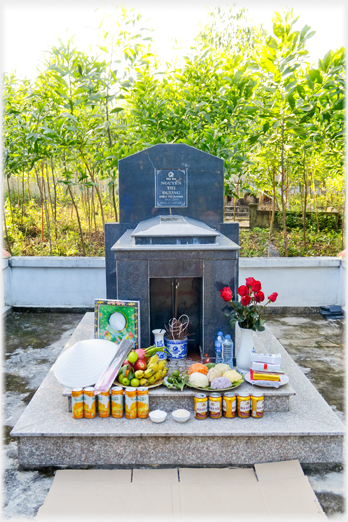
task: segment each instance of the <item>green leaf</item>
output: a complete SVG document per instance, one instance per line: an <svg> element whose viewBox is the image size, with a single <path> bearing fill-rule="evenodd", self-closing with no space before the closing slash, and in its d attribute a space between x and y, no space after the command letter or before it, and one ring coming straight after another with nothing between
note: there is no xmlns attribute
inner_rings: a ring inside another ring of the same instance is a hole
<svg viewBox="0 0 348 522"><path fill-rule="evenodd" d="M110 114L115 113L117 113L124 110L124 108L117 107L110 111Z"/></svg>

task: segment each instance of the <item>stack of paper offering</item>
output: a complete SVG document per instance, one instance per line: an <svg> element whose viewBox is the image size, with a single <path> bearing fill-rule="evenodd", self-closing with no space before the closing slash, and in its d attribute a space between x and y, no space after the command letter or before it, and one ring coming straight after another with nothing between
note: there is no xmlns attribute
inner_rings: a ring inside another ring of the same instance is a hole
<svg viewBox="0 0 348 522"><path fill-rule="evenodd" d="M280 386L281 382L281 375L285 374L280 370L281 360L281 354L266 354L252 353L251 358L251 362L250 377L252 384L267 385L271 385L276 387Z"/></svg>

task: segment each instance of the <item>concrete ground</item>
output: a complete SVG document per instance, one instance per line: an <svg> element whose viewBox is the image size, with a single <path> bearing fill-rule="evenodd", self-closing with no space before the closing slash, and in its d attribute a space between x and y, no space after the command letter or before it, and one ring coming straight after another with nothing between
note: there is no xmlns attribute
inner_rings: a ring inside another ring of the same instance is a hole
<svg viewBox="0 0 348 522"><path fill-rule="evenodd" d="M53 481L55 470L51 469L44 471L20 471L18 468L16 439L10 437L9 433L81 319L83 314L59 313L19 313L13 312L5 318L4 369L5 380L4 451L4 500L3 515L7 518L33 518L43 503ZM301 316L269 316L266 323L339 417L344 421L344 321L329 321L318 315ZM345 511L344 488L344 472L340 465L333 469L304 469L324 510L329 517L342 518Z"/></svg>

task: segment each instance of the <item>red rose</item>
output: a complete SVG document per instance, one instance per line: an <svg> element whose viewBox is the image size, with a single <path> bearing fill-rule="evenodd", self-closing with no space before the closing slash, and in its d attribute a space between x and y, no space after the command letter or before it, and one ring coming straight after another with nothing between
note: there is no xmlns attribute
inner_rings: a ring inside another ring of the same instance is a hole
<svg viewBox="0 0 348 522"><path fill-rule="evenodd" d="M248 295L249 291L248 287L244 285L243 285L238 288L238 294L242 297Z"/></svg>
<svg viewBox="0 0 348 522"><path fill-rule="evenodd" d="M241 303L244 307L245 306L249 305L251 301L251 297L248 295L247 295L243 297L242 296Z"/></svg>
<svg viewBox="0 0 348 522"><path fill-rule="evenodd" d="M278 293L275 292L273 293L269 296L268 295L268 299L272 302L275 302L278 296Z"/></svg>
<svg viewBox="0 0 348 522"><path fill-rule="evenodd" d="M248 278L246 278L246 285L249 287L251 287L253 283L256 280L252 277Z"/></svg>
<svg viewBox="0 0 348 522"><path fill-rule="evenodd" d="M221 297L227 302L231 301L233 295L231 290L230 287L224 287L220 292Z"/></svg>
<svg viewBox="0 0 348 522"><path fill-rule="evenodd" d="M258 281L254 280L251 287L252 291L256 293L260 291L261 289L261 285L260 281Z"/></svg>
<svg viewBox="0 0 348 522"><path fill-rule="evenodd" d="M263 301L265 298L264 293L262 291L258 291L254 296L255 301L259 303Z"/></svg>

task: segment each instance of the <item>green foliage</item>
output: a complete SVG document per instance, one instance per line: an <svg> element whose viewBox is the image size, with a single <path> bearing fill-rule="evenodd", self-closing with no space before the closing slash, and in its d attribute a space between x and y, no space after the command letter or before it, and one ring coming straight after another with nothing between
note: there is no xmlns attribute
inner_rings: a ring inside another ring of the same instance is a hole
<svg viewBox="0 0 348 522"><path fill-rule="evenodd" d="M307 242L305 247L301 229L291 229L288 236L289 248L289 257L301 257L324 256L335 257L342 249L342 239L341 232L331 231L324 230L318 233L314 230L309 230L307 236ZM268 257L269 233L269 229L255 229L251 230L240 230L240 243L241 248L240 253L240 257ZM274 231L271 237L273 249L277 251L277 255L281 257L285 255L284 239L282 231Z"/></svg>
<svg viewBox="0 0 348 522"><path fill-rule="evenodd" d="M307 24L301 29L291 9L282 14L275 12L272 32L256 26L248 18L246 9L215 7L182 63L167 64L167 69L159 74L158 59L152 52L150 32L144 27L140 14L119 6L116 11L100 14L100 29L103 39L99 57L78 51L72 40L58 42L47 54L34 81L20 80L13 74L5 75L3 90L3 161L7 202L3 235L17 253L47 248L35 243L34 249L22 243L28 237L32 242L43 234L53 254L64 249L57 246L60 241L71 255L91 251L86 228L100 230L107 218L118 222L118 160L157 143L184 143L225 159L225 194L237 197L245 190L256 194L260 191L273 197L277 208L281 208L290 231L303 226L297 213L320 207L342 210L344 206L344 137L345 49L331 50L316 64L309 63L306 41L315 34ZM259 236L257 246L252 236L245 238L244 249L251 255L266 255L267 239L263 232L251 231ZM60 226L58 220L68 207L73 210L73 217ZM319 218L319 230L331 230L333 226L329 218ZM305 223L309 231L318 226L309 212ZM27 188L34 183L38 186L31 195ZM40 213L33 211L39 203ZM58 229L63 236L57 241Z"/></svg>
<svg viewBox="0 0 348 522"><path fill-rule="evenodd" d="M337 214L329 213L322 213L318 213L318 218L319 230L332 231L339 231L342 227L342 215L338 213ZM302 229L303 225L303 216L301 212L292 211L288 211L286 218L286 225L288 229ZM313 230L317 230L317 220L315 212L307 212L306 215L306 225L307 229ZM281 214L277 211L277 220L280 228L282 229L283 227Z"/></svg>

